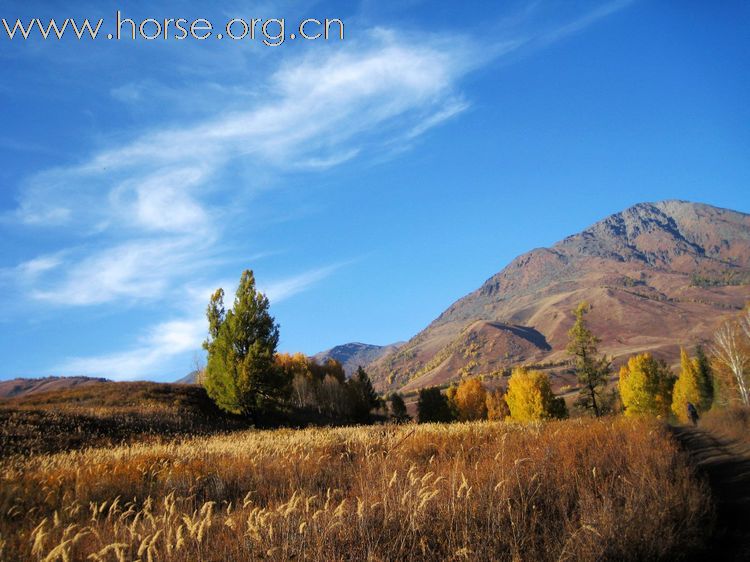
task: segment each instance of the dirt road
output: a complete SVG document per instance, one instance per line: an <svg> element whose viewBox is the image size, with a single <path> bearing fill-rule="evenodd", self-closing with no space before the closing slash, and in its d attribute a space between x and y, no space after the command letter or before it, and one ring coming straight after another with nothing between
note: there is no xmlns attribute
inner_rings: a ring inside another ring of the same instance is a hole
<svg viewBox="0 0 750 562"><path fill-rule="evenodd" d="M673 429L675 436L693 460L700 471L707 475L717 508L717 530L709 546L708 552L698 558L706 560L732 561L737 560L750 560L750 455L740 451L735 444L721 439L699 428L677 427Z"/></svg>

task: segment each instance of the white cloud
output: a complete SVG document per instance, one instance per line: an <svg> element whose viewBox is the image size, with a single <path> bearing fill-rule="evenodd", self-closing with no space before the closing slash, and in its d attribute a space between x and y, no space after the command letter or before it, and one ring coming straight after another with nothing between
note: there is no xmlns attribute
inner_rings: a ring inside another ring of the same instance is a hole
<svg viewBox="0 0 750 562"><path fill-rule="evenodd" d="M55 254L51 255L40 256L22 263L17 266L18 273L26 279L34 279L39 275L59 267L63 262L61 254Z"/></svg>
<svg viewBox="0 0 750 562"><path fill-rule="evenodd" d="M379 150L399 139L412 139L436 124L461 112L469 105L456 92L457 82L473 65L469 51L455 37L450 44L424 35L419 42L382 30L374 30L366 44L348 43L345 50L333 48L316 49L312 55L283 62L264 87L265 96L250 98L245 109L222 112L220 103L214 116L194 125L165 127L141 135L124 144L100 151L79 165L44 171L30 178L22 191L16 217L28 225L63 226L83 236L95 234L100 241L106 235L114 240L110 246L69 261L53 278L43 279L33 292L34 297L67 306L100 304L120 300L152 299L167 292L211 252L215 252L223 237L213 218L222 214L222 200L258 186L221 182L223 174L238 162L276 174L295 169L325 170L353 159L366 150Z"/></svg>
<svg viewBox="0 0 750 562"><path fill-rule="evenodd" d="M182 354L199 349L201 342L205 336L205 322L186 320L173 320L153 326L137 347L127 351L91 357L71 358L58 369L61 374L70 375L102 376L116 380L125 380L160 375L159 371L166 362Z"/></svg>
<svg viewBox="0 0 750 562"><path fill-rule="evenodd" d="M213 116L186 126L163 126L92 155L80 165L44 171L28 179L22 190L16 216L23 223L38 226L64 226L82 236L113 237L111 246L60 265L53 278L44 279L44 269L39 271L40 284L31 292L38 298L74 307L123 300L148 300L165 293L195 270L195 265L217 249L223 237L213 217L228 216L222 202L242 192L259 188L251 181L222 182L222 175L241 166L273 175L300 168L323 171L366 153L383 151L392 156L434 127L465 111L470 105L457 89L460 79L474 68L526 46L546 45L581 29L625 6L629 0L620 0L605 5L571 22L520 37L500 39L480 49L453 35L448 41L429 34L414 36L377 28L359 42L348 41L345 49L330 45L282 62L255 96L242 95L229 111L218 101ZM131 98L132 88L113 93Z"/></svg>
<svg viewBox="0 0 750 562"><path fill-rule="evenodd" d="M77 357L66 360L56 371L60 374L98 376L119 380L137 379L143 377L159 377L164 375L164 365L170 361L190 353L198 352L206 336L207 325L206 320L202 313L212 293L219 287L224 287L228 296L226 300L230 306L235 287L232 283L217 283L202 288L188 287L184 289L185 296L184 303L191 311L190 315L165 322L152 326L133 348L126 351L87 357ZM260 288L269 298L272 303L279 303L310 288L336 270L340 265L331 266L315 269L298 275L272 282Z"/></svg>
<svg viewBox="0 0 750 562"><path fill-rule="evenodd" d="M259 289L265 293L271 303L279 303L308 289L315 284L329 276L343 265L341 264L331 266L315 269L293 277L273 282L265 286L261 284Z"/></svg>
<svg viewBox="0 0 750 562"><path fill-rule="evenodd" d="M99 356L73 358L63 366L66 373L100 374L111 377L136 377L157 374L163 364L199 347L205 331L202 315L209 292L185 288L194 278L205 279L209 264L215 264L226 247L237 242L226 237L223 222L247 210L234 206L260 188L254 177L283 178L284 172L302 169L323 171L366 156L391 157L433 128L469 109L470 103L459 90L460 81L470 71L519 49L543 46L578 31L628 3L619 0L563 26L472 46L459 36L411 35L377 28L357 41L315 47L306 56L284 59L265 82L258 82L257 59L249 59L246 71L232 74L233 85L179 91L180 97L200 99L200 120L179 124L163 122L95 152L79 164L44 170L29 177L22 185L13 219L29 227L63 228L69 241L56 253L41 255L10 269L35 298L61 306L87 306L121 302L150 302L180 294L194 307L171 320L150 328L131 350ZM300 293L331 274L337 266L313 270L263 287L274 303ZM135 83L112 91L111 95L127 104L137 102L148 90Z"/></svg>
<svg viewBox="0 0 750 562"><path fill-rule="evenodd" d="M192 237L135 240L94 252L71 265L62 281L41 284L31 293L35 299L67 306L95 305L122 299L130 301L153 300L163 295L170 287L172 281L200 268L209 259L204 249L207 243Z"/></svg>

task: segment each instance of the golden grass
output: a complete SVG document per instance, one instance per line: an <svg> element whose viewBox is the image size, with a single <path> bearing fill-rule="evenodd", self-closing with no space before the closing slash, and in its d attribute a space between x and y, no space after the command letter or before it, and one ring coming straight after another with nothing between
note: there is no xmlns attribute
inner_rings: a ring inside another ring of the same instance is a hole
<svg viewBox="0 0 750 562"><path fill-rule="evenodd" d="M603 560L672 559L696 546L706 534L712 514L704 484L697 479L664 427L653 421L614 419L601 421L581 420L522 426L491 422L326 429L251 431L158 445L146 444L7 459L0 464L0 558L11 560L322 560Z"/></svg>

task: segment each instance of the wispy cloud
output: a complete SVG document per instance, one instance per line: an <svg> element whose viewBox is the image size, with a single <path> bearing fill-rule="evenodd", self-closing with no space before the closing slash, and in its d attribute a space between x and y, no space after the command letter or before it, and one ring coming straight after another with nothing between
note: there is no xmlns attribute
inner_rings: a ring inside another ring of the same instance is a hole
<svg viewBox="0 0 750 562"><path fill-rule="evenodd" d="M373 30L366 43L352 44L345 50L330 48L284 62L264 87L264 101L251 101L246 109L221 112L194 126L161 128L138 136L126 143L100 151L76 166L44 171L30 178L23 188L16 216L24 224L65 227L84 237L93 233L100 239L111 237L115 242L77 260L71 257L52 278L44 279L32 294L38 299L67 306L100 304L125 299L152 299L169 290L175 280L193 270L194 264L215 250L222 237L214 217L222 213L222 196L236 197L236 191L258 189L249 181L245 187L223 185L222 178L236 160L278 173L303 168L320 171L343 164L364 152L377 150L399 138L413 138L469 107L457 90L457 82L474 64L469 50L458 41L450 45L427 36L413 43L386 30Z"/></svg>
<svg viewBox="0 0 750 562"><path fill-rule="evenodd" d="M194 279L205 281L211 266L228 259L225 248L237 246L228 234L232 221L253 210L246 203L261 190L283 183L285 173L306 170L318 174L359 158L393 158L436 127L470 109L471 101L459 88L464 77L473 70L518 51L544 46L577 32L630 3L619 0L561 24L510 33L479 42L458 35L408 34L377 28L344 45L317 46L303 55L289 54L262 83L253 60L227 84L214 83L197 91L156 84L125 84L106 93L124 104L137 105L156 88L165 97L200 100L200 117L185 124L169 112L151 127L120 137L75 164L41 171L28 177L20 187L17 208L2 223L65 232L65 241L61 247L2 271L5 280L11 272L35 300L61 307L148 303L176 295L192 305L191 312L173 308L165 311L167 320L148 329L129 350L100 356L70 358L62 367L62 372L136 378L158 374L165 363L198 348L206 330L202 313L209 293L191 286ZM335 272L337 265L307 271L264 287L272 302L278 302L310 288Z"/></svg>
<svg viewBox="0 0 750 562"><path fill-rule="evenodd" d="M185 353L198 349L205 335L205 326L201 323L189 320L172 320L152 327L134 348L126 351L96 356L72 358L64 362L56 371L64 375L102 376L116 380L135 379L145 377L159 377L161 369L168 361Z"/></svg>
<svg viewBox="0 0 750 562"><path fill-rule="evenodd" d="M122 380L147 377L162 377L164 366L174 359L199 349L206 336L207 322L202 312L207 304L210 296L217 287L224 286L231 302L231 295L235 289L234 285L229 283L218 283L203 288L189 287L184 288L185 303L190 312L186 316L159 323L149 328L133 347L125 351L87 357L75 357L67 360L53 372L60 374L69 375L103 376L116 380ZM279 303L309 289L330 275L342 265L337 264L312 270L287 278L277 280L259 288L273 303Z"/></svg>
<svg viewBox="0 0 750 562"><path fill-rule="evenodd" d="M66 273L61 282L54 279L50 282L38 281L32 295L34 299L64 306L82 306L102 304L116 300L139 301L150 301L161 297L172 287L172 283L205 266L210 259L210 242L192 237L173 237L129 241L87 254L82 258L66 265ZM47 265L46 258L41 258L41 265ZM64 263L59 261L53 264L58 268Z"/></svg>
<svg viewBox="0 0 750 562"><path fill-rule="evenodd" d="M308 289L314 285L332 274L344 264L337 264L329 266L315 269L299 275L272 283L265 287L261 286L261 289L266 295L272 303L276 303L281 302Z"/></svg>

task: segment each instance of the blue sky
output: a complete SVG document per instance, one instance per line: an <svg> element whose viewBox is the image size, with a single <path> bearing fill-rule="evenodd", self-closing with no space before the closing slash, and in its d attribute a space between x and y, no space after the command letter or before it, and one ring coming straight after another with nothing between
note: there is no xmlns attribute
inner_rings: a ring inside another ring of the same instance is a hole
<svg viewBox="0 0 750 562"><path fill-rule="evenodd" d="M345 41L287 42L274 49L252 41L12 41L0 37L0 330L1 378L55 374L172 380L191 370L205 332L204 310L209 293L219 285L231 292L243 268L253 268L281 326L282 350L312 353L350 340L384 344L410 338L456 299L474 289L519 253L552 243L636 202L680 197L750 212L750 6L745 2L482 2L362 1L331 3L294 0L274 3L222 2L221 9L196 2L64 2L2 2L0 18L105 18L105 28L119 8L130 19L207 18L220 24L233 17L286 18L289 26L307 17L343 19Z"/></svg>

